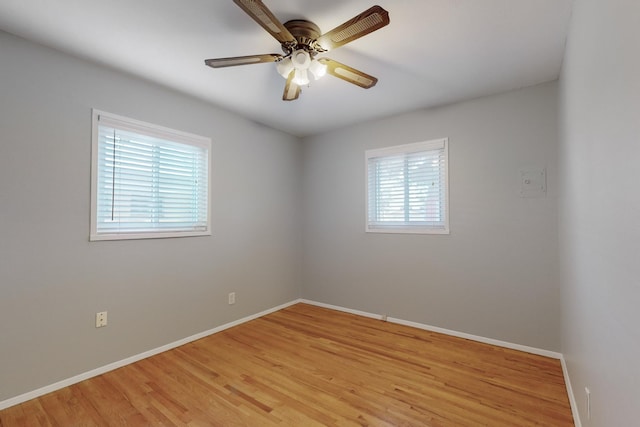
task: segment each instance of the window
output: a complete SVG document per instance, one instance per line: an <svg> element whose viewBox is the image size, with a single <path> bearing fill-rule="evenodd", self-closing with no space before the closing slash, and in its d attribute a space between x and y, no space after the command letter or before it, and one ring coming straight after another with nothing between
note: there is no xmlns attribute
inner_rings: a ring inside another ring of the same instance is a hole
<svg viewBox="0 0 640 427"><path fill-rule="evenodd" d="M94 110L93 112L91 221L90 240L134 239L210 235L209 194L209 171L211 147L210 139Z"/></svg>
<svg viewBox="0 0 640 427"><path fill-rule="evenodd" d="M448 207L448 138L371 150L366 151L367 187L367 221L366 232L449 234Z"/></svg>

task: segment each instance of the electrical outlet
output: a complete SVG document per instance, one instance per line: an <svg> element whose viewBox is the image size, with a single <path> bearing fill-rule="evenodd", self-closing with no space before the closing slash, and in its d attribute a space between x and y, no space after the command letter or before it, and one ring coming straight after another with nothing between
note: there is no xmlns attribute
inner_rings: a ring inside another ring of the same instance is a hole
<svg viewBox="0 0 640 427"><path fill-rule="evenodd" d="M228 294L228 304L231 305L235 304L235 301L236 297L235 292L232 292Z"/></svg>
<svg viewBox="0 0 640 427"><path fill-rule="evenodd" d="M587 415L587 419L590 420L591 418L591 398L590 389L587 387L585 387L586 403Z"/></svg>
<svg viewBox="0 0 640 427"><path fill-rule="evenodd" d="M107 313L105 310L104 312L100 312L96 313L96 328L107 326Z"/></svg>

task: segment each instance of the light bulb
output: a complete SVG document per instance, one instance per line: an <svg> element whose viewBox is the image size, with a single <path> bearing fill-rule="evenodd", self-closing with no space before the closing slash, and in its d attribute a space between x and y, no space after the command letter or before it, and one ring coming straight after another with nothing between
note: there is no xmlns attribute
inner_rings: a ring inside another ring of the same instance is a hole
<svg viewBox="0 0 640 427"><path fill-rule="evenodd" d="M298 69L302 69L306 70L309 67L311 60L309 53L304 50L300 49L295 51L291 55L291 59L295 68Z"/></svg>
<svg viewBox="0 0 640 427"><path fill-rule="evenodd" d="M293 62L292 62L291 58L287 57L276 63L276 67L279 74L286 79L287 79L289 75L294 68Z"/></svg>
<svg viewBox="0 0 640 427"><path fill-rule="evenodd" d="M295 75L293 81L296 85L301 86L308 85L310 81L309 80L308 76L307 71L306 69L296 69L295 71Z"/></svg>
<svg viewBox="0 0 640 427"><path fill-rule="evenodd" d="M313 59L310 64L309 69L313 75L316 81L317 80L318 80L325 75L327 70L327 66L321 63L317 60Z"/></svg>

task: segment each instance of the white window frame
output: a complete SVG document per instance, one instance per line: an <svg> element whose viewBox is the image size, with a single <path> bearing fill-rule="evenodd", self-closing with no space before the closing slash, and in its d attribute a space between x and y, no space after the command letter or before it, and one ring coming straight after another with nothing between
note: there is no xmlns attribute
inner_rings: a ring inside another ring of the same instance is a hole
<svg viewBox="0 0 640 427"><path fill-rule="evenodd" d="M430 234L450 234L449 221L449 172L448 149L448 137L439 139L407 144L367 150L365 152L365 180L366 186L365 190L366 194L365 219L365 232L374 233ZM401 225L395 224L386 225L378 223L374 225L370 223L370 196L369 169L370 159L375 158L390 157L399 155L434 150L443 150L444 162L443 181L443 219L442 223L434 226L430 225L414 224L406 223Z"/></svg>
<svg viewBox="0 0 640 427"><path fill-rule="evenodd" d="M206 236L211 235L211 187L212 143L210 138L192 134L133 119L98 110L92 108L91 195L90 241L141 239L168 238L198 236ZM207 211L205 228L194 230L161 230L151 227L145 230L127 231L99 231L98 226L98 176L99 146L99 126L101 117L111 122L121 123L124 129L143 135L181 144L196 146L206 150L207 162L206 168L207 196L206 207Z"/></svg>

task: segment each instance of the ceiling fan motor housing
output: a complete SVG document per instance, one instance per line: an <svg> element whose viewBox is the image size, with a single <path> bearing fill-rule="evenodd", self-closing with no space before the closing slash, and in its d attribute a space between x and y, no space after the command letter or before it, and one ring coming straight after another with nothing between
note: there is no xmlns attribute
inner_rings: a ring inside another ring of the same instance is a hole
<svg viewBox="0 0 640 427"><path fill-rule="evenodd" d="M321 36L320 28L314 23L307 20L291 20L284 23L285 28L293 35L297 42L295 46L285 43L282 44L283 51L288 55L297 50L303 50L308 52L312 56L324 51L319 45L316 40Z"/></svg>

